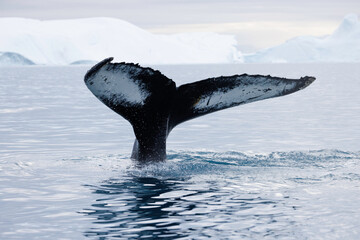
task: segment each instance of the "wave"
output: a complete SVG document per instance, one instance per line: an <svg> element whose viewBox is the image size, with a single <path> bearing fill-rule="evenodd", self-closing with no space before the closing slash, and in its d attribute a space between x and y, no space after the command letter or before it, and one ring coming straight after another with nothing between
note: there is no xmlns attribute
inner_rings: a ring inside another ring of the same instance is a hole
<svg viewBox="0 0 360 240"><path fill-rule="evenodd" d="M201 151L168 151L167 161L158 163L154 163L139 165L122 155L114 155L108 160L120 162L117 168L118 171L123 171L130 176L145 177L168 178L180 178L184 177L188 178L193 176L207 174L222 174L225 172L243 172L246 170L263 168L279 168L304 169L308 168L315 169L335 169L340 168L346 165L356 165L360 160L360 152L352 152L333 149L334 150L320 150L298 151L263 153L250 153L233 151L227 152ZM97 158L92 157L93 161Z"/></svg>

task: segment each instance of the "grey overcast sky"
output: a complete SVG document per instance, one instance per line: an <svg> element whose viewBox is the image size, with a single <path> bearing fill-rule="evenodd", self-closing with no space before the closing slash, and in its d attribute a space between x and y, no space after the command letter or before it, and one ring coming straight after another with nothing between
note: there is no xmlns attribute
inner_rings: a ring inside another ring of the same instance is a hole
<svg viewBox="0 0 360 240"><path fill-rule="evenodd" d="M290 38L301 35L312 35L319 36L330 34L339 24L344 16L349 13L360 14L360 0L88 0L0 0L0 17L21 17L45 20L56 19L69 19L91 17L113 17L122 19L154 33L166 34L170 33L208 31L236 35L241 50L251 51L281 43Z"/></svg>

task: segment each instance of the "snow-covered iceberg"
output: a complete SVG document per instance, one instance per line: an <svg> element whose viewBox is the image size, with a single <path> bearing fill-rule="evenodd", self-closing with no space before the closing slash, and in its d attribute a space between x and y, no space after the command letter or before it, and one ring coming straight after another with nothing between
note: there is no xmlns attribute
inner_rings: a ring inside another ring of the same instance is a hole
<svg viewBox="0 0 360 240"><path fill-rule="evenodd" d="M238 44L234 36L211 33L188 33L168 35L153 34L125 21L113 18L94 18L67 20L59 20L43 21L31 19L15 18L0 18L0 65L27 64L65 65L72 64L92 64L107 57L114 56L116 61L134 62L142 64L183 64L206 63L263 62L360 62L360 23L356 14L348 14L338 28L331 35L323 37L307 36L302 36L291 39L280 45L266 49L250 54L242 55L238 49Z"/></svg>
<svg viewBox="0 0 360 240"><path fill-rule="evenodd" d="M0 52L15 52L37 64L63 65L81 61L98 61L110 56L114 56L116 61L137 62L143 64L225 63L239 61L242 57L237 49L237 42L234 36L211 33L195 33L168 35L162 35L152 34L127 22L112 18L92 18L84 19L43 21L31 19L15 18L0 18Z"/></svg>
<svg viewBox="0 0 360 240"><path fill-rule="evenodd" d="M360 23L356 14L348 14L343 20L339 27L330 35L325 37L303 36L291 39L281 45L262 50L259 51L253 54L245 55L244 58L245 62L326 62L360 62Z"/></svg>

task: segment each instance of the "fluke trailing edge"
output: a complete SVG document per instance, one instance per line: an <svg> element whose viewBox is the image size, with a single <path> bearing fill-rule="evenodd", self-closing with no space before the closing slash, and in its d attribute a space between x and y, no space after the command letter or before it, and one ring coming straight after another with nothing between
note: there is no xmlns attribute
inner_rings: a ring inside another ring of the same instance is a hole
<svg viewBox="0 0 360 240"><path fill-rule="evenodd" d="M166 159L166 139L172 129L179 124L188 120L213 112L231 107L264 99L286 95L302 89L311 84L316 79L312 77L305 77L298 79L290 79L258 75L249 75L245 74L232 76L211 78L177 87L175 83L158 71L130 63L110 63L114 58L107 58L94 66L85 74L85 83L89 89L97 98L114 111L122 116L132 124L136 138L131 157L142 162L153 161L160 161Z"/></svg>

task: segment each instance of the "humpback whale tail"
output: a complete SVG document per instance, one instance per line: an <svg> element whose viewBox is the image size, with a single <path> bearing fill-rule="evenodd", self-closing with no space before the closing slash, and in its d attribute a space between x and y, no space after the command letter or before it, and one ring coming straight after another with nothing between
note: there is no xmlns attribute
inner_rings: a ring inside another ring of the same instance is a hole
<svg viewBox="0 0 360 240"><path fill-rule="evenodd" d="M245 74L232 76L211 78L177 87L173 81L157 71L150 68L144 68L138 65L130 63L110 63L114 58L107 58L94 66L85 74L85 84L94 95L107 106L130 122L133 128L136 138L133 149L132 158L143 162L164 160L166 156L166 139L171 130L177 125L188 120L210 113L231 107L264 99L286 95L302 89L311 84L316 79L312 77L305 77L298 79L290 79L258 75L249 75Z"/></svg>

